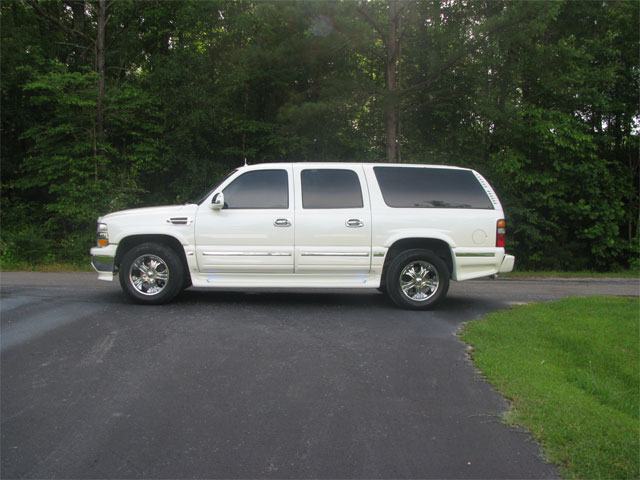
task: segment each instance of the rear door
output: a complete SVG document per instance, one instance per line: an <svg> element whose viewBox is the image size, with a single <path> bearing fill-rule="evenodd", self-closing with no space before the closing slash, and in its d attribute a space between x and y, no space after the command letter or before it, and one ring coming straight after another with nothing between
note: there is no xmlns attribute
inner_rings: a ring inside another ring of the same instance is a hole
<svg viewBox="0 0 640 480"><path fill-rule="evenodd" d="M352 167L337 165L307 167L303 164L293 166L296 187L295 234L295 272L302 274L308 273L323 274L366 274L371 270L371 213L364 172L361 166Z"/></svg>

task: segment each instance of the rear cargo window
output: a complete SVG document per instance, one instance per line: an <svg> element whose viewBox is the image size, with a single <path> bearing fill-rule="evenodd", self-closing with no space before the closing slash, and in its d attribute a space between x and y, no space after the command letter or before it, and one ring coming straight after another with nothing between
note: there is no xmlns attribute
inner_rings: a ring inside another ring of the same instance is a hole
<svg viewBox="0 0 640 480"><path fill-rule="evenodd" d="M478 209L494 209L493 205L484 189L471 171L454 169L410 167L374 167L374 171L385 202L388 206L398 208L455 208Z"/></svg>

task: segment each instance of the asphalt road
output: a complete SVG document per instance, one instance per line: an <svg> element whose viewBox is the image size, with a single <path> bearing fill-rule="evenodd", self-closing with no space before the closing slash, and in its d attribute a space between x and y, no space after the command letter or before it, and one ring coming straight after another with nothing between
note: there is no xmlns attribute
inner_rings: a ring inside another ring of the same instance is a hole
<svg viewBox="0 0 640 480"><path fill-rule="evenodd" d="M0 285L1 341L1 478L553 478L558 473L542 459L538 445L524 432L511 429L499 421L508 404L480 377L467 358L465 345L454 335L461 324L485 313L523 302L552 300L571 295L639 295L638 280L578 281L554 280L484 280L452 284L448 299L436 311L416 313L399 310L378 292L338 292L242 293L187 290L172 304L158 307L133 305L120 293L118 283L98 282L93 274L2 273Z"/></svg>

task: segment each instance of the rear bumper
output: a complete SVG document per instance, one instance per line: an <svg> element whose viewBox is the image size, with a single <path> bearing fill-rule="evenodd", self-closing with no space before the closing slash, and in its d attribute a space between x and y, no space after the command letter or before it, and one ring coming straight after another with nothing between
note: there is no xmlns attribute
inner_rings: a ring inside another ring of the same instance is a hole
<svg viewBox="0 0 640 480"><path fill-rule="evenodd" d="M95 247L90 250L91 260L91 264L98 274L98 279L102 280L111 281L113 280L115 272L115 251L117 247L116 245L110 245L106 247Z"/></svg>
<svg viewBox="0 0 640 480"><path fill-rule="evenodd" d="M513 271L515 262L515 257L511 255L505 255L501 264L499 268L498 273L507 273Z"/></svg>
<svg viewBox="0 0 640 480"><path fill-rule="evenodd" d="M505 273L513 270L515 257L509 255L505 255L504 248L484 248L465 247L461 248L456 248L453 253L454 269L452 280L461 281L490 276L500 273Z"/></svg>

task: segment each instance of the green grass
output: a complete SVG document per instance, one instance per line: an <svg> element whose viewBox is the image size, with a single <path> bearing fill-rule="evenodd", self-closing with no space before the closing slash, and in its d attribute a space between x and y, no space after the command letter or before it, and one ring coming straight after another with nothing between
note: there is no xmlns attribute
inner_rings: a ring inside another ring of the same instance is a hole
<svg viewBox="0 0 640 480"><path fill-rule="evenodd" d="M551 278L555 277L560 278L640 278L640 270L622 270L624 271L608 272L582 271L515 271L498 275L502 278L540 277Z"/></svg>
<svg viewBox="0 0 640 480"><path fill-rule="evenodd" d="M588 298L572 298L553 303L520 306L508 311L497 312L466 325L462 333L462 339L473 346L473 361L493 385L512 402L505 418L506 422L525 426L542 445L548 460L557 465L564 478L640 478L640 421L640 302L638 298L617 298L592 297Z"/></svg>

